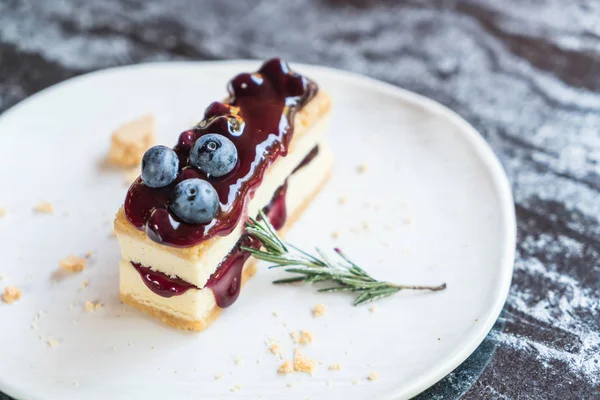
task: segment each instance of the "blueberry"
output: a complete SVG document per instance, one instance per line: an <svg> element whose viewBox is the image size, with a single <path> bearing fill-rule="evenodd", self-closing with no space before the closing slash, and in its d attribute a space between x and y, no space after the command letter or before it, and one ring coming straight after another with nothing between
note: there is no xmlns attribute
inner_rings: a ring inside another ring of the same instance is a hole
<svg viewBox="0 0 600 400"><path fill-rule="evenodd" d="M233 142L225 136L218 134L206 134L198 139L194 145L190 154L190 164L204 172L209 176L220 177L226 175L234 169L238 160L238 155L237 150Z"/></svg>
<svg viewBox="0 0 600 400"><path fill-rule="evenodd" d="M172 182L177 176L179 165L179 160L177 155L172 149L165 146L159 145L160 146L155 146L147 150L142 159L142 169L141 176L143 181L147 186L155 188L166 186Z"/></svg>
<svg viewBox="0 0 600 400"><path fill-rule="evenodd" d="M211 221L217 213L219 205L219 200L217 192L209 182L197 178L185 180L176 185L172 194L170 205L171 210L182 220L189 223L206 223Z"/></svg>

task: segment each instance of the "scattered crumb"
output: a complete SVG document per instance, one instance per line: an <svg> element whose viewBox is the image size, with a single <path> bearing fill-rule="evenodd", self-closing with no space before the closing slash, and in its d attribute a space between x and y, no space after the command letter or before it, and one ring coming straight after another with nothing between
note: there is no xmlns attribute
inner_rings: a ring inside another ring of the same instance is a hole
<svg viewBox="0 0 600 400"><path fill-rule="evenodd" d="M367 379L370 381L373 381L378 379L379 378L379 374L375 371L372 371L368 377Z"/></svg>
<svg viewBox="0 0 600 400"><path fill-rule="evenodd" d="M54 207L52 203L46 201L46 202L39 203L39 204L34 207L34 211L38 213L46 213L50 214L54 212Z"/></svg>
<svg viewBox="0 0 600 400"><path fill-rule="evenodd" d="M6 208L2 207L0 207L0 217L3 217L7 215L8 211Z"/></svg>
<svg viewBox="0 0 600 400"><path fill-rule="evenodd" d="M18 288L13 286L9 286L4 289L3 299L6 303L11 304L17 301L21 298L21 290Z"/></svg>
<svg viewBox="0 0 600 400"><path fill-rule="evenodd" d="M475 319L474 322L478 322L478 319ZM1 280L1 276L0 278Z"/></svg>
<svg viewBox="0 0 600 400"><path fill-rule="evenodd" d="M358 173L365 173L368 169L368 165L366 163L362 163L358 166L357 171L358 169Z"/></svg>
<svg viewBox="0 0 600 400"><path fill-rule="evenodd" d="M34 322L31 324L31 329L34 330L38 328L37 324Z"/></svg>
<svg viewBox="0 0 600 400"><path fill-rule="evenodd" d="M75 319L73 319L72 322L73 325L75 325L79 322Z"/></svg>
<svg viewBox="0 0 600 400"><path fill-rule="evenodd" d="M343 205L347 203L347 197L345 196L343 196L339 198L338 203L341 205Z"/></svg>
<svg viewBox="0 0 600 400"><path fill-rule="evenodd" d="M340 371L341 369L341 364L337 363L335 364L333 364L329 366L329 370L336 371Z"/></svg>
<svg viewBox="0 0 600 400"><path fill-rule="evenodd" d="M87 253L86 251L85 258L89 259L90 258L94 255L94 252L91 250L90 249Z"/></svg>
<svg viewBox="0 0 600 400"><path fill-rule="evenodd" d="M306 372L313 375L316 369L316 360L312 359L301 353L300 348L296 348L294 352L294 361L293 366L295 371L302 372Z"/></svg>
<svg viewBox="0 0 600 400"><path fill-rule="evenodd" d="M108 156L108 159L111 164L122 167L132 167L137 165L141 162L143 155L147 149L155 144L155 123L153 114L148 114L137 119L126 123L117 128L113 133L111 139L111 144Z"/></svg>
<svg viewBox="0 0 600 400"><path fill-rule="evenodd" d="M442 339L438 337L437 340L440 341Z"/></svg>
<svg viewBox="0 0 600 400"><path fill-rule="evenodd" d="M47 340L47 344L51 347L56 347L58 345L58 341L52 338L50 338Z"/></svg>
<svg viewBox="0 0 600 400"><path fill-rule="evenodd" d="M275 311L272 313L274 317L278 317L278 312Z"/></svg>
<svg viewBox="0 0 600 400"><path fill-rule="evenodd" d="M333 239L337 239L340 235L339 231L334 231L331 235Z"/></svg>
<svg viewBox="0 0 600 400"><path fill-rule="evenodd" d="M313 334L307 331L303 330L299 332L295 331L290 333L290 335L295 344L307 344L313 341Z"/></svg>
<svg viewBox="0 0 600 400"><path fill-rule="evenodd" d="M215 380L218 380L222 378L224 376L220 373L215 376Z"/></svg>
<svg viewBox="0 0 600 400"><path fill-rule="evenodd" d="M377 308L375 305L371 305L369 308L369 311L372 313L376 312Z"/></svg>
<svg viewBox="0 0 600 400"><path fill-rule="evenodd" d="M363 221L362 226L363 230L369 231L368 230L370 229L370 225L369 225L368 221Z"/></svg>
<svg viewBox="0 0 600 400"><path fill-rule="evenodd" d="M81 283L80 288L81 289L83 289L89 285L89 281L87 280L85 280Z"/></svg>
<svg viewBox="0 0 600 400"><path fill-rule="evenodd" d="M351 382L355 385L358 385L359 383L358 379L355 379Z"/></svg>
<svg viewBox="0 0 600 400"><path fill-rule="evenodd" d="M285 361L279 368L277 372L280 374L285 374L293 372L295 368L291 361Z"/></svg>
<svg viewBox="0 0 600 400"><path fill-rule="evenodd" d="M283 327L287 327L288 323L287 325L287 322L283 322L282 325Z"/></svg>
<svg viewBox="0 0 600 400"><path fill-rule="evenodd" d="M327 383L328 386L331 386L333 382L330 380L328 380Z"/></svg>
<svg viewBox="0 0 600 400"><path fill-rule="evenodd" d="M324 304L317 304L312 311L313 317L320 317L324 315L326 310L326 308Z"/></svg>
<svg viewBox="0 0 600 400"><path fill-rule="evenodd" d="M99 302L94 302L87 300L86 299L85 306L85 311L90 312L94 312L96 311L102 307L102 304Z"/></svg>
<svg viewBox="0 0 600 400"><path fill-rule="evenodd" d="M293 387L293 383L290 382L285 385L289 388L292 388Z"/></svg>
<svg viewBox="0 0 600 400"><path fill-rule="evenodd" d="M275 342L270 344L269 349L270 352L275 355L279 355L281 350L279 343Z"/></svg>
<svg viewBox="0 0 600 400"><path fill-rule="evenodd" d="M59 261L60 266L63 271L74 272L80 272L84 270L87 262L85 258L73 255L64 258Z"/></svg>
<svg viewBox="0 0 600 400"><path fill-rule="evenodd" d="M117 347L116 346L112 346L111 349L114 353L117 349Z"/></svg>
<svg viewBox="0 0 600 400"><path fill-rule="evenodd" d="M241 364L243 360L241 357L238 357L234 360L234 364L237 365Z"/></svg>
<svg viewBox="0 0 600 400"><path fill-rule="evenodd" d="M242 388L242 385L241 384L237 384L233 386L230 390L232 392L236 392Z"/></svg>
<svg viewBox="0 0 600 400"><path fill-rule="evenodd" d="M0 274L0 280L2 280L6 279L6 276L2 274Z"/></svg>

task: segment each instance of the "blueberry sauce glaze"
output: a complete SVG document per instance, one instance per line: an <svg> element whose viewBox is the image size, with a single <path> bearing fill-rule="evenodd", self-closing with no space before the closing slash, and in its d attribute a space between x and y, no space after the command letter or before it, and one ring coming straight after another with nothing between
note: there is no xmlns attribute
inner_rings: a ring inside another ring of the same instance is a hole
<svg viewBox="0 0 600 400"><path fill-rule="evenodd" d="M258 249L261 245L260 241L248 234L243 234L234 247L223 260L216 271L209 279L205 287L213 290L217 305L221 308L230 307L237 299L240 292L243 267L251 253L241 250L242 246ZM157 295L164 297L169 297L180 295L193 288L198 289L196 286L177 277L173 278L165 274L132 262L133 267L137 270L146 286ZM287 181L277 189L269 204L262 209L265 215L276 230L280 230L285 224L287 217L286 201ZM309 163L318 153L318 146L316 146L295 169L294 173Z"/></svg>
<svg viewBox="0 0 600 400"><path fill-rule="evenodd" d="M178 142L174 149L178 156L180 169L174 182L164 187L156 188L147 187L139 177L128 190L124 205L125 213L130 223L140 230L144 229L150 238L159 243L176 247L187 247L195 245L217 235L225 236L231 233L245 214L247 204L262 181L265 171L278 157L286 155L288 146L293 134L294 114L316 95L318 89L315 83L291 71L286 63L279 59L273 59L264 63L257 72L239 74L228 85L229 98L224 102L214 102L206 109L204 118L197 126L180 134ZM204 179L211 183L218 193L220 208L215 218L206 224L191 224L183 222L169 210L169 201L174 188L179 182L194 178ZM211 133L221 134L230 139L236 146L238 153L238 163L231 172L221 177L211 177L189 165L189 154L196 141L202 136Z"/></svg>

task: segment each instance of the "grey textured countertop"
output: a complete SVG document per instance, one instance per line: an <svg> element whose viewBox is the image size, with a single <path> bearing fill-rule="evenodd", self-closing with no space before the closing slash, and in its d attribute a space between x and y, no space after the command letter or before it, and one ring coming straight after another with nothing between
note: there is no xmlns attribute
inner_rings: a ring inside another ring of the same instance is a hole
<svg viewBox="0 0 600 400"><path fill-rule="evenodd" d="M463 365L418 398L422 399L537 398L600 398L600 41L600 3L592 1L531 0L409 1L274 1L104 0L30 1L0 0L0 112L37 91L72 76L104 67L157 60L192 60L282 57L292 61L326 65L369 75L425 95L449 106L478 128L502 162L514 190L518 222L518 249L512 288L501 318L481 346Z"/></svg>

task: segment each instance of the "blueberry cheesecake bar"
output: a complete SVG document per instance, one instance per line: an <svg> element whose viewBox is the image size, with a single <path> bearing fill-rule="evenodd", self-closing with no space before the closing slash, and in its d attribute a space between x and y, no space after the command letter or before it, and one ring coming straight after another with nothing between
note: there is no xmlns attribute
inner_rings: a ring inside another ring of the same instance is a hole
<svg viewBox="0 0 600 400"><path fill-rule="evenodd" d="M262 210L275 228L283 234L324 186L331 172L333 159L323 139L328 127L331 104L329 96L312 81L294 72L281 59L273 59L264 63L257 72L240 74L229 82L227 99L209 105L201 122L192 128L181 133L175 147L157 146L151 148L143 155L141 176L133 182L116 217L114 225L121 250L120 273L120 296L124 302L177 328L200 331L210 325L223 310L235 302L245 281L255 273L254 261L241 246L259 248L259 241L245 233L245 222Z"/></svg>

